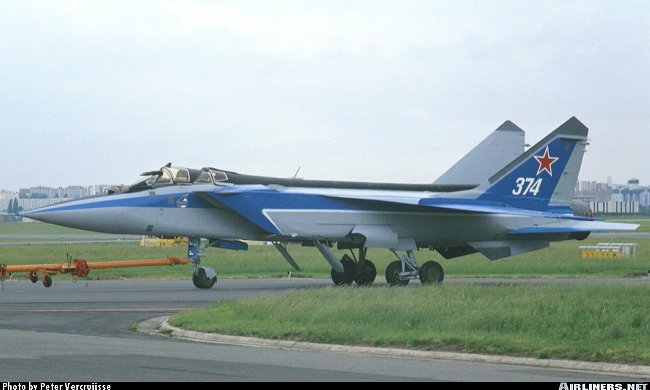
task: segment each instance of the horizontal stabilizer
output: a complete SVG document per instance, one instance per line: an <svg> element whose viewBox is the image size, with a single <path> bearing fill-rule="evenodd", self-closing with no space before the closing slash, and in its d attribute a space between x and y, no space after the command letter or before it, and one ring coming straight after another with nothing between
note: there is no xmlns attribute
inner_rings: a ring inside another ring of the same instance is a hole
<svg viewBox="0 0 650 390"><path fill-rule="evenodd" d="M625 231L634 230L640 226L638 224L620 223L616 223L596 221L561 220L559 222L536 226L532 226L518 229L508 232L511 234L537 234L560 233L587 232Z"/></svg>
<svg viewBox="0 0 650 390"><path fill-rule="evenodd" d="M436 199L425 199L420 202L420 205L429 207L449 210L470 212L479 213L502 214L536 216L542 215L541 212L504 206L498 206L480 203L456 203L445 201L439 201Z"/></svg>

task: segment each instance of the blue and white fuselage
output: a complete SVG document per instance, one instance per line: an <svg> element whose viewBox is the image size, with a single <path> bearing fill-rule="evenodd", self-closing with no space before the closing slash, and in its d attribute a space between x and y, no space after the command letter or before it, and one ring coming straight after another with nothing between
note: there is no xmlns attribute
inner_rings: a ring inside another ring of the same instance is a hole
<svg viewBox="0 0 650 390"><path fill-rule="evenodd" d="M356 186L338 182L315 182L295 180L228 180L228 173L210 168L185 173L183 183L172 175L183 173L176 168L164 167L145 185L141 183L122 192L52 205L25 213L27 217L76 228L112 233L205 238L216 241L252 240L273 241L287 259L293 262L281 243L299 242L314 244L333 267L332 278L337 284L357 283L370 284L375 277L374 265L364 259L366 247L375 247L408 252L400 260L389 266L385 274L390 284L401 284L416 276L424 282L440 283L443 275L440 264L417 266L412 252L419 248L435 249L447 258L478 252L493 260L547 247L550 241L585 238L591 231L634 230L638 225L608 223L594 220L588 213L576 212L572 197L586 144L587 130L577 119L572 118L481 184L464 186L388 185L384 188L374 185ZM334 242L344 248L359 248L359 258L338 260L328 248Z"/></svg>

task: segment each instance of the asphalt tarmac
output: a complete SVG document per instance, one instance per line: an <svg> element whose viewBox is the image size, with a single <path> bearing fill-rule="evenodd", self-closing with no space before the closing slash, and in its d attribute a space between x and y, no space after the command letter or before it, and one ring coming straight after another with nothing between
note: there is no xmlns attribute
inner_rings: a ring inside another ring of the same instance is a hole
<svg viewBox="0 0 650 390"><path fill-rule="evenodd" d="M453 360L401 358L362 354L211 344L150 335L134 331L134 324L146 319L206 305L216 301L276 294L295 288L318 288L332 283L327 279L256 279L252 280L220 280L212 290L197 290L189 280L173 281L56 281L50 289L24 280L5 281L0 296L0 334L2 338L0 353L0 376L3 381L199 381L203 382L234 381L448 381L456 382L479 381L623 382L649 380L640 377L589 371L574 371L530 366L457 361ZM648 278L606 280L613 283L648 283ZM546 280L542 282L579 283L592 280ZM449 283L469 283L477 280L448 279ZM508 283L532 281L507 279Z"/></svg>

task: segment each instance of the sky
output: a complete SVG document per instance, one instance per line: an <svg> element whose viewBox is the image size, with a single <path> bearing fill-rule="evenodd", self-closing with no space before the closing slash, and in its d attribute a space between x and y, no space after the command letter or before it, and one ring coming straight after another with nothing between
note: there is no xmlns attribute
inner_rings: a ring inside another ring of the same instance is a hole
<svg viewBox="0 0 650 390"><path fill-rule="evenodd" d="M23 187L134 183L142 172L157 169L167 163L196 168L209 166L249 174L288 177L315 179L430 183L507 119L526 130L526 141L532 145L574 115L590 129L590 140L579 179L625 183L631 176L650 186L650 2L644 1L353 1L238 1L58 1L0 0L0 136L2 140L0 189L15 190Z"/></svg>

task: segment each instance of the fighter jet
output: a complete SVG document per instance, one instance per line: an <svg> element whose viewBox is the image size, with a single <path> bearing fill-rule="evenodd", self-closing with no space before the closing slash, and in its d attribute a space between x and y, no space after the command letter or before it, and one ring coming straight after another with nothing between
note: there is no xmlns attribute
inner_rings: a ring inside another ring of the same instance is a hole
<svg viewBox="0 0 650 390"><path fill-rule="evenodd" d="M435 250L448 259L479 252L491 261L544 248L554 241L585 238L593 231L635 230L639 225L596 221L588 207L571 202L587 141L588 129L574 116L525 152L523 144L523 131L510 122L505 123L433 184L405 184L307 180L246 175L214 168L190 169L167 165L158 170L144 173L145 179L114 193L61 203L22 213L26 217L69 227L110 233L189 237L188 256L193 265L193 284L199 288L211 288L217 280L216 271L199 264L206 246L234 249L248 249L244 240L271 241L293 268L300 269L285 244L292 243L314 246L331 266L331 279L337 285L372 285L377 275L376 267L366 256L368 248L385 248L396 254L396 260L389 264L384 274L389 285L404 285L416 278L423 284L437 284L443 282L444 270L438 262L417 263L415 253L420 249ZM332 249L334 245L351 253L339 259Z"/></svg>

